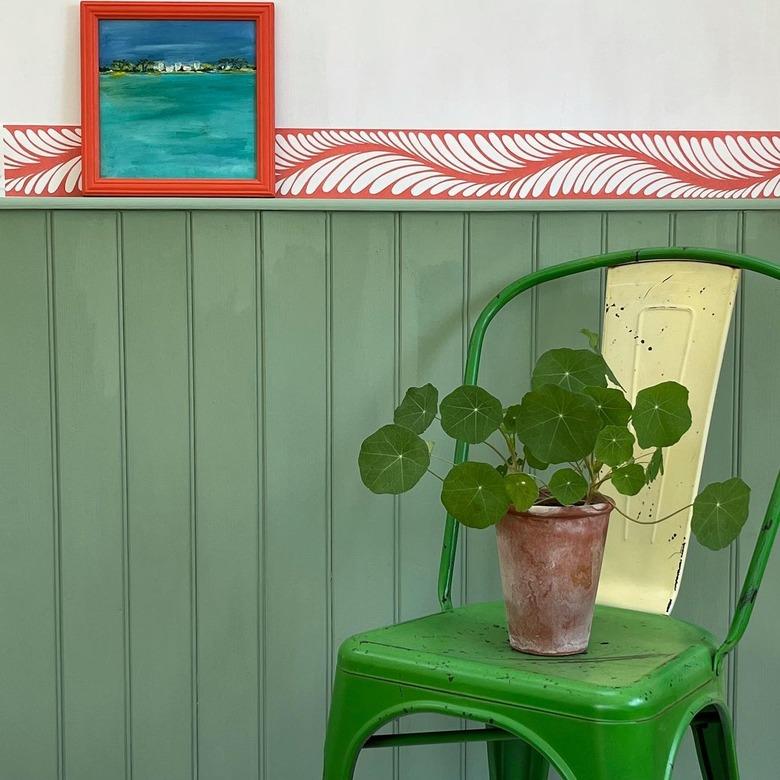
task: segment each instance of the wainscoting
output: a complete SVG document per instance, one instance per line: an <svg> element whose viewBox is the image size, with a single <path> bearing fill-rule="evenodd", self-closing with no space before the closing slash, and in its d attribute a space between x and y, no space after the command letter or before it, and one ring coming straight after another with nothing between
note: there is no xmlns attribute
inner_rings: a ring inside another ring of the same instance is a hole
<svg viewBox="0 0 780 780"><path fill-rule="evenodd" d="M355 460L361 439L388 416L405 387L431 380L445 390L459 384L468 329L484 303L505 283L538 267L604 250L674 244L735 249L771 259L780 258L780 207L759 203L482 204L117 201L5 201L0 202L0 775L15 780L250 780L318 780L334 656L343 637L360 630L435 610L435 578L443 521L434 480L410 498L374 497L359 482ZM739 545L716 555L693 545L676 613L724 635L780 457L779 285L748 275L744 280L717 401L703 479L721 479L739 471L754 487L752 520ZM481 383L507 400L523 393L534 356L553 345L580 344L579 328L599 328L602 277L597 273L549 284L504 312L489 334ZM780 597L780 551L773 560L749 631L728 671L744 777L756 780L776 776L778 753L774 713L780 682L776 605ZM373 751L359 760L359 780L485 780L484 747L472 745ZM462 601L499 597L493 534L464 533L456 592ZM689 742L674 773L678 780L698 778ZM418 718L400 728L436 725L434 718Z"/></svg>

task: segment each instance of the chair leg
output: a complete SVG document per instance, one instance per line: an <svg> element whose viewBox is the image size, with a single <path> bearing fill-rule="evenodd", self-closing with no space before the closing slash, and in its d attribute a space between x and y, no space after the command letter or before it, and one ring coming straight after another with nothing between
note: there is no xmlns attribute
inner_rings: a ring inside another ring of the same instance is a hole
<svg viewBox="0 0 780 780"><path fill-rule="evenodd" d="M727 713L710 706L696 716L692 724L692 730L701 772L703 780L738 780L739 776L732 725Z"/></svg>
<svg viewBox="0 0 780 780"><path fill-rule="evenodd" d="M521 740L487 742L487 748L490 780L547 780L549 772L549 763L544 756L527 743Z"/></svg>
<svg viewBox="0 0 780 780"><path fill-rule="evenodd" d="M323 780L352 780L358 756L365 738L381 724L381 720L378 716L386 705L381 693L373 692L370 683L337 670L325 742L324 757Z"/></svg>

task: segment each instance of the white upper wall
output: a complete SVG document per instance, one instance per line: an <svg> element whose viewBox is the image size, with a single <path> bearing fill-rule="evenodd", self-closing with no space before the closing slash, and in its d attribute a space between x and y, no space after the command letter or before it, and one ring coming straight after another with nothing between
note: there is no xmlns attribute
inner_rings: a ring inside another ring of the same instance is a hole
<svg viewBox="0 0 780 780"><path fill-rule="evenodd" d="M780 80L780 3L775 0L656 0L644 4L626 0L346 0L276 0L277 89L277 123L278 127L612 129L697 129L774 130L780 128L780 106L775 89ZM0 123L79 123L78 0L0 0Z"/></svg>

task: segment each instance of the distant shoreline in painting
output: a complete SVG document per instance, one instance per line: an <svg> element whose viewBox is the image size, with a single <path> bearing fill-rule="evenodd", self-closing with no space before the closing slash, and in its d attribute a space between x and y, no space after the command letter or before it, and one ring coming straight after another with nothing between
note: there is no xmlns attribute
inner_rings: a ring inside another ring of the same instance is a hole
<svg viewBox="0 0 780 780"><path fill-rule="evenodd" d="M248 21L115 20L100 20L99 63L100 175L107 178L196 179L254 179L257 173L256 152L256 107L255 22Z"/></svg>

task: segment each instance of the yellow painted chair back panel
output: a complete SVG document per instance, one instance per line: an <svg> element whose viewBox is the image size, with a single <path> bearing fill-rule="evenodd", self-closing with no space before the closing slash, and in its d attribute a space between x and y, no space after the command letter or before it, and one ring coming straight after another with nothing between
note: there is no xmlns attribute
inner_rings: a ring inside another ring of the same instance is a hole
<svg viewBox="0 0 780 780"><path fill-rule="evenodd" d="M712 410L739 279L739 270L728 267L672 261L664 261L611 268L607 273L602 351L632 403L638 390L663 381L675 380L689 388L692 426L678 444L664 451L665 473L636 497L621 496L606 483L607 492L616 499L618 509L646 523L691 503L697 493ZM640 526L613 512L598 596L598 603L656 613L670 613L676 598L689 545L691 513L689 509L659 524Z"/></svg>

